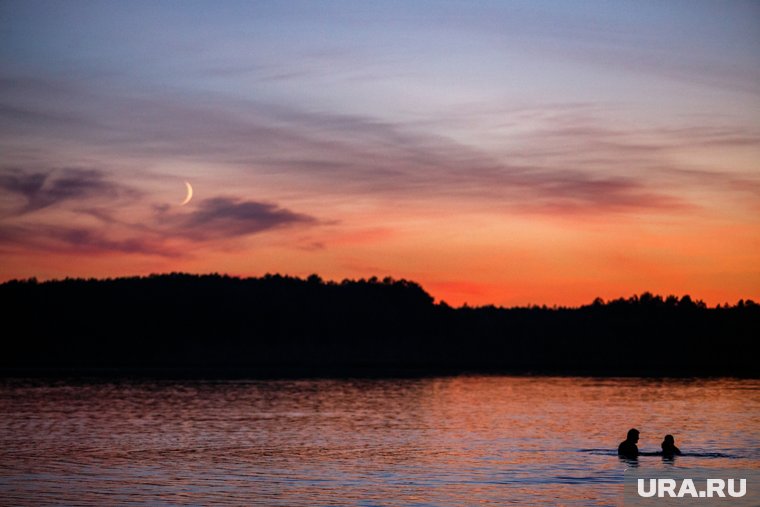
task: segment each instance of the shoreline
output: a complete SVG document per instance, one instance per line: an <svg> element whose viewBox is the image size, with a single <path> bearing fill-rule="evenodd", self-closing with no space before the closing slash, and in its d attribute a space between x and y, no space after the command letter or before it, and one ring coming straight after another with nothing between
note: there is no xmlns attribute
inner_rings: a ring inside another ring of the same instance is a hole
<svg viewBox="0 0 760 507"><path fill-rule="evenodd" d="M21 379L78 380L94 379L141 380L263 380L332 379L338 380L351 379L385 379L400 378L417 379L439 377L477 376L510 377L538 377L598 378L665 379L685 380L692 379L760 379L760 373L756 371L722 372L703 372L685 369L678 371L633 370L625 371L610 369L601 371L585 369L547 369L543 370L514 368L441 368L319 367L305 367L225 368L221 367L205 368L181 367L160 368L152 367L129 367L117 368L99 367L77 368L56 367L44 368L0 368L0 381Z"/></svg>

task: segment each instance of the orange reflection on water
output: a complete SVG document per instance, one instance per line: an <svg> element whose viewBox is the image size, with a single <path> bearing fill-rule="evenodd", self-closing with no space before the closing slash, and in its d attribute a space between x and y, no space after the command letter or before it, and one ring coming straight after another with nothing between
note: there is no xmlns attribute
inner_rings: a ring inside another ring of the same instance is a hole
<svg viewBox="0 0 760 507"><path fill-rule="evenodd" d="M669 380L534 377L465 376L445 378L350 380L295 380L240 382L44 383L5 381L0 387L0 503L18 504L32 498L44 503L97 505L102 503L274 505L505 505L619 505L625 464L613 452L631 426L641 430L640 450L656 452L665 433L673 434L685 455L677 458L676 466L756 468L760 463L757 415L760 411L760 382L751 379ZM660 470L674 465L654 456L640 457L639 466Z"/></svg>

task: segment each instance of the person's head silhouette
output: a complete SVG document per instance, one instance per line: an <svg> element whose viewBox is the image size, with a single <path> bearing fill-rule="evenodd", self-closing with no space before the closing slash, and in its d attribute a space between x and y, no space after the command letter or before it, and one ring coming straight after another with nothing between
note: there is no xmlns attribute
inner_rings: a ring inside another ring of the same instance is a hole
<svg viewBox="0 0 760 507"><path fill-rule="evenodd" d="M673 435L669 434L665 436L663 441L661 445L662 449L662 455L665 457L672 457L675 455L680 455L681 453L680 449L675 445L675 441Z"/></svg>
<svg viewBox="0 0 760 507"><path fill-rule="evenodd" d="M639 454L638 448L636 445L639 439L639 430L633 428L628 431L626 440L621 443L618 448L618 455L625 458L631 458L635 459Z"/></svg>

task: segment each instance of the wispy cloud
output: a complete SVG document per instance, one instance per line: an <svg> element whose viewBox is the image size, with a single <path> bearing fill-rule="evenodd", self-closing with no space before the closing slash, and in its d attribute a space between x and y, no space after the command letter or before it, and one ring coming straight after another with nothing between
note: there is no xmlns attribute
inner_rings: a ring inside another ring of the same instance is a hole
<svg viewBox="0 0 760 507"><path fill-rule="evenodd" d="M414 200L423 195L428 199L476 201L520 211L553 213L560 209L571 209L578 213L687 210L696 204L684 201L683 187L721 188L726 192L736 192L735 181L743 176L728 172L716 173L708 181L673 161L672 151L691 145L731 149L737 147L760 147L760 133L742 126L698 126L645 129L606 124L593 107L552 105L530 111L492 111L491 115L512 123L513 130L488 132L495 140L502 136L504 146L496 149L434 133L450 125L451 119L427 122L424 130L412 124L367 116L311 111L210 95L198 96L130 93L104 96L83 84L46 81L24 88L17 81L0 81L0 92L5 87L21 108L30 103L71 104L66 113L80 120L63 128L39 118L38 130L60 142L97 146L122 158L143 157L213 163L232 174L277 174L295 193ZM116 191L105 178L88 174L78 186L76 173L48 178L28 173L5 176L5 188L27 196L29 209L46 206L63 199ZM274 221L259 204L212 201L195 218L211 222L226 212L229 226L221 229L233 234L255 232L281 219L293 219L273 211ZM0 128L8 128L12 121L0 108ZM261 219L242 221L236 213L248 212Z"/></svg>
<svg viewBox="0 0 760 507"><path fill-rule="evenodd" d="M118 239L111 236L108 231L102 228L79 226L69 226L61 224L5 225L0 226L0 250L7 252L45 252L53 254L100 255L105 254L136 254L166 257L179 257L184 255L181 250L167 246L163 238L146 235L129 237Z"/></svg>
<svg viewBox="0 0 760 507"><path fill-rule="evenodd" d="M113 180L103 171L93 169L63 168L50 170L3 169L0 173L0 194L18 196L26 202L12 208L0 221L0 241L4 250L23 250L59 253L101 254L106 253L138 254L174 257L185 255L176 246L177 242L191 242L199 244L249 236L289 226L306 226L318 223L316 218L284 208L273 203L245 200L234 197L214 197L194 203L194 209L189 212L163 205L150 206L141 193L129 186ZM33 213L56 205L63 214L58 217ZM132 214L135 210L144 217L137 221ZM117 198L129 197L128 206Z"/></svg>
<svg viewBox="0 0 760 507"><path fill-rule="evenodd" d="M248 201L227 197L216 197L202 201L198 204L197 209L188 215L178 215L164 218L161 222L167 226L164 230L171 235L179 235L198 241L205 241L213 239L236 237L260 233L269 230L294 225L304 225L313 224L318 221L313 217L282 208L275 204L255 201Z"/></svg>
<svg viewBox="0 0 760 507"><path fill-rule="evenodd" d="M96 169L66 168L52 170L41 172L13 168L0 171L0 191L21 196L27 201L21 208L15 210L15 214L24 214L45 208L68 201L80 201L96 198L105 198L112 199L126 195L134 197L140 194L134 189L117 183L109 179L105 173Z"/></svg>
<svg viewBox="0 0 760 507"><path fill-rule="evenodd" d="M3 251L36 251L72 254L96 254L113 253L151 255L165 257L181 257L191 255L187 250L179 247L180 243L189 241L197 245L211 243L218 246L227 240L254 235L290 226L308 226L318 223L316 218L280 207L275 204L249 201L226 197L218 197L199 202L197 210L187 214L172 213L165 209L157 210L153 219L143 222L132 222L115 217L113 211L96 208L73 208L72 213L97 218L101 225L70 225L50 222L16 223L7 220L0 224L0 244Z"/></svg>

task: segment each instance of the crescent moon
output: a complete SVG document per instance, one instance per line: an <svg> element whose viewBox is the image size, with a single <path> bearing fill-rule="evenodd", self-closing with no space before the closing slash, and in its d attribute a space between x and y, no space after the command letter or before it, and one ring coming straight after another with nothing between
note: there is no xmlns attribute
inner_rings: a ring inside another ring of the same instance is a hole
<svg viewBox="0 0 760 507"><path fill-rule="evenodd" d="M184 200L180 204L180 206L187 205L185 204L189 203L193 196L193 189L190 183L186 181L185 180L185 184L187 189L187 194Z"/></svg>

